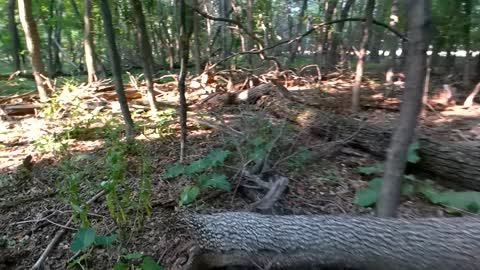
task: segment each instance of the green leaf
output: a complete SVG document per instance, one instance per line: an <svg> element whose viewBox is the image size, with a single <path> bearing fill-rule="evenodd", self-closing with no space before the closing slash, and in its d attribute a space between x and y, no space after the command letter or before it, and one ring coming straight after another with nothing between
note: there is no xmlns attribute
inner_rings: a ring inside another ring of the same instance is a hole
<svg viewBox="0 0 480 270"><path fill-rule="evenodd" d="M380 190L382 183L382 178L375 178L370 181L369 180L368 187L369 188L378 192Z"/></svg>
<svg viewBox="0 0 480 270"><path fill-rule="evenodd" d="M191 175L202 171L209 167L210 167L211 163L209 159L207 158L201 158L203 159L196 160L192 162L186 167L185 168L185 174L187 175Z"/></svg>
<svg viewBox="0 0 480 270"><path fill-rule="evenodd" d="M401 187L401 194L407 196L412 196L415 192L415 186L409 183L403 183Z"/></svg>
<svg viewBox="0 0 480 270"><path fill-rule="evenodd" d="M212 187L220 189L227 191L230 191L231 186L230 185L230 184L226 178L226 176L222 174L204 174L202 175L201 175L199 180L199 184L201 188Z"/></svg>
<svg viewBox="0 0 480 270"><path fill-rule="evenodd" d="M125 259L130 260L135 259L139 259L145 256L141 253L135 252L134 253L130 253L126 255L125 254Z"/></svg>
<svg viewBox="0 0 480 270"><path fill-rule="evenodd" d="M215 150L210 151L208 155L206 157L209 161L210 162L210 166L216 166L220 163L224 163L226 159L230 154L230 152L226 150L217 149L213 149Z"/></svg>
<svg viewBox="0 0 480 270"><path fill-rule="evenodd" d="M191 203L196 199L200 192L200 188L196 186L186 186L183 190L181 194L180 193L180 198L179 202L180 206L186 205Z"/></svg>
<svg viewBox="0 0 480 270"><path fill-rule="evenodd" d="M421 158L418 156L417 151L419 148L419 143L414 143L410 145L408 149L408 155L407 159L409 163L417 163L419 162Z"/></svg>
<svg viewBox="0 0 480 270"><path fill-rule="evenodd" d="M153 258L149 256L145 256L141 265L141 269L144 270L163 270L164 268L157 264Z"/></svg>
<svg viewBox="0 0 480 270"><path fill-rule="evenodd" d="M95 239L94 243L97 245L110 245L117 239L117 235L115 234L110 234L112 235L104 236L97 236Z"/></svg>
<svg viewBox="0 0 480 270"><path fill-rule="evenodd" d="M119 260L115 263L114 268L114 270L127 270L127 265L123 262L120 260Z"/></svg>
<svg viewBox="0 0 480 270"><path fill-rule="evenodd" d="M184 165L180 163L177 163L172 166L168 167L164 174L163 175L164 177L169 178L176 177L180 175L184 172Z"/></svg>
<svg viewBox="0 0 480 270"><path fill-rule="evenodd" d="M87 248L93 244L95 240L95 230L91 227L84 227L86 228L81 228L74 236L72 242L70 246L71 251L75 253L79 251Z"/></svg>
<svg viewBox="0 0 480 270"><path fill-rule="evenodd" d="M380 163L373 166L361 167L358 169L361 174L370 175L375 173L380 172L384 169L384 164L382 163Z"/></svg>
<svg viewBox="0 0 480 270"><path fill-rule="evenodd" d="M440 192L435 195L434 199L434 203L445 205L445 206L470 211L476 213L480 210L480 192L476 192L470 191L464 192L447 191L443 192Z"/></svg>
<svg viewBox="0 0 480 270"><path fill-rule="evenodd" d="M369 188L364 188L366 189L361 189L356 192L353 203L360 206L365 207L367 207L372 205L376 203L377 199L378 193L377 191Z"/></svg>

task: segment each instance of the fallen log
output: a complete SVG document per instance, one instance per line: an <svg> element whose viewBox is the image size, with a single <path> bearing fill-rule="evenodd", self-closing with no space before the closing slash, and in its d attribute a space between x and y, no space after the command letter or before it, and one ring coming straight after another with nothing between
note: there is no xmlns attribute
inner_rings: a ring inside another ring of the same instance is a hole
<svg viewBox="0 0 480 270"><path fill-rule="evenodd" d="M480 149L474 145L470 145L468 142L460 143L443 141L424 135L420 132L418 139L420 147L418 151L422 160L414 166L440 177L440 180L445 180L447 184L456 184L468 189L480 191L480 153ZM316 135L336 140L338 137L355 135L347 141L348 145L362 150L380 158L384 158L389 145L392 132L391 128L339 116L325 115L320 115L313 123L311 127L311 132Z"/></svg>
<svg viewBox="0 0 480 270"><path fill-rule="evenodd" d="M444 270L469 270L480 269L480 219L470 218L453 218L403 219L383 219L371 217L311 216L280 216L262 215L251 213L232 212L207 215L189 215L185 219L198 246L197 251L183 268L192 270L236 266L257 267L254 269L300 269L314 266L329 267L344 267L356 269L419 270L429 269Z"/></svg>

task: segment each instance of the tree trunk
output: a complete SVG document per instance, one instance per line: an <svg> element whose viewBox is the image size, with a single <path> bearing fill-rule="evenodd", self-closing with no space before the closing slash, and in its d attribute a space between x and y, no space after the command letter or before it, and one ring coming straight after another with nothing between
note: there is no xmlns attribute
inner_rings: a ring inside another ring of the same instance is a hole
<svg viewBox="0 0 480 270"><path fill-rule="evenodd" d="M471 53L470 46L471 48L470 40L471 20L472 0L466 0L464 6L467 23L464 26L464 45L466 53L463 73L463 83L464 87L469 87L470 85L470 79Z"/></svg>
<svg viewBox="0 0 480 270"><path fill-rule="evenodd" d="M21 69L20 54L21 47L20 40L15 19L16 0L9 0L8 5L8 15L9 31L12 39L11 50L11 54L13 61L14 70L17 71Z"/></svg>
<svg viewBox="0 0 480 270"><path fill-rule="evenodd" d="M18 0L19 17L24 31L25 35L26 42L29 53L35 79L37 91L38 91L41 102L46 102L48 99L48 91L45 87L44 66L42 61L40 43L39 35L37 30L37 26L33 17L32 10L32 0Z"/></svg>
<svg viewBox="0 0 480 270"><path fill-rule="evenodd" d="M423 270L427 269L446 270L472 270L480 268L480 220L473 218L436 218L414 219L384 219L369 217L323 216L275 216L236 212L205 215L192 215L184 218L201 251L186 265L185 269L207 269L234 266L248 266L257 269L299 269L316 267L343 267L364 270L382 269L397 270Z"/></svg>
<svg viewBox="0 0 480 270"><path fill-rule="evenodd" d="M454 143L440 140L423 135L420 130L418 136L418 141L420 146L419 153L421 161L414 165L422 170L445 179L445 184L452 186L461 186L467 189L480 191L480 158L480 149L474 147L466 143ZM335 115L333 116L323 116L315 119L314 123L318 123L311 127L311 133L334 140L338 140L339 134L344 134L345 138L351 134L356 134L347 144L352 147L358 148L371 154L381 159L384 158L392 136L392 128L379 125L362 123L356 120Z"/></svg>
<svg viewBox="0 0 480 270"><path fill-rule="evenodd" d="M408 22L408 32L409 34L405 89L401 106L399 119L389 147L383 180L377 204L377 215L381 217L390 217L396 215L396 210L400 201L401 183L407 162L408 152L408 148L414 137L418 117L422 107L422 102L426 72L426 64L427 56L426 52L428 48L429 41L427 36L430 29L430 4L428 0L407 0Z"/></svg>
<svg viewBox="0 0 480 270"><path fill-rule="evenodd" d="M352 91L352 112L357 113L360 109L360 89L363 75L364 71L364 62L366 54L366 46L368 43L369 38L369 34L371 29L373 18L373 13L375 5L375 0L368 0L365 11L365 15L366 19L365 23L363 23L363 34L359 48L357 54L357 60L355 80L354 85Z"/></svg>
<svg viewBox="0 0 480 270"><path fill-rule="evenodd" d="M84 0L84 7L83 24L84 36L83 40L85 59L85 63L87 70L87 77L88 83L92 83L98 80L95 62L95 52L93 38L93 26L91 22L92 20L92 11L91 0Z"/></svg>
<svg viewBox="0 0 480 270"><path fill-rule="evenodd" d="M180 103L180 123L181 127L180 146L180 161L183 162L183 158L185 154L185 150L187 134L187 104L185 94L185 82L187 74L187 70L189 53L189 41L191 32L187 24L187 8L185 0L181 0L178 2L180 15L179 13L180 24L179 35L180 69L178 87Z"/></svg>
<svg viewBox="0 0 480 270"><path fill-rule="evenodd" d="M54 70L55 74L63 72L62 71L62 66L60 50L61 48L61 35L62 25L61 25L63 13L63 1L61 0L57 0L56 5L55 14L56 20L54 28L54 37L53 35L54 47L53 53L54 59L53 58L54 66Z"/></svg>
<svg viewBox="0 0 480 270"><path fill-rule="evenodd" d="M140 0L130 0L133 10L137 31L137 40L140 48L140 52L142 57L144 76L146 81L147 87L147 97L150 108L152 112L155 112L157 109L154 93L153 68L153 56L145 21L142 4Z"/></svg>
<svg viewBox="0 0 480 270"><path fill-rule="evenodd" d="M343 42L343 37L342 39L345 22L342 22L338 23L336 27L337 27L336 31L333 36L333 39L331 47L328 53L328 62L330 66L334 66L337 64L338 60L338 54L337 50L339 45L344 43ZM342 10L340 15L340 19L343 20L347 18L351 7L354 4L355 0L347 0ZM344 67L344 62L340 66Z"/></svg>
<svg viewBox="0 0 480 270"><path fill-rule="evenodd" d="M324 51L325 53L324 47L326 43L328 36L331 31L332 27L331 25L326 25L322 30L322 34L318 36L322 37L317 41L318 50L315 53L315 63L319 65L320 66L322 66L322 62ZM329 22L332 20L333 14L338 3L338 0L326 0L325 3L325 11L324 20L325 22Z"/></svg>
<svg viewBox="0 0 480 270"><path fill-rule="evenodd" d="M247 22L246 23L246 28L249 33L254 33L254 29L253 24L254 24L253 17L253 10L254 0L247 0L246 14L246 18ZM249 51L253 49L253 38L247 35L245 37L245 51ZM253 55L251 54L247 54L246 57L248 67L253 67Z"/></svg>
<svg viewBox="0 0 480 270"><path fill-rule="evenodd" d="M473 105L474 99L476 95L480 92L480 83L478 83L474 89L466 99L463 105L465 107L469 107Z"/></svg>
<svg viewBox="0 0 480 270"><path fill-rule="evenodd" d="M200 28L200 24L199 15L195 13L192 18L193 22L193 26L194 44L192 52L194 58L195 68L195 74L199 76L202 72L201 57ZM199 7L198 2L198 0L193 0L193 5L196 9L197 8Z"/></svg>
<svg viewBox="0 0 480 270"><path fill-rule="evenodd" d="M301 34L304 28L305 12L307 10L308 6L308 2L307 0L303 0L302 2L302 6L300 12L298 16L297 28L296 29L295 35L297 35L297 36ZM298 51L299 46L301 46L302 41L295 41L291 48L289 57L287 62L287 66L291 66L295 59Z"/></svg>
<svg viewBox="0 0 480 270"><path fill-rule="evenodd" d="M390 51L387 62L387 74L393 74L396 70L395 66L397 57L396 52L398 48L398 44L397 37L393 33L389 32L386 37L389 51ZM399 5L398 0L393 0L391 5L390 14L389 27L395 28L399 22ZM391 77L386 76L387 80L386 80L390 85L394 81L390 81Z"/></svg>
<svg viewBox="0 0 480 270"><path fill-rule="evenodd" d="M129 109L124 89L122 77L122 70L120 57L117 49L114 29L112 23L112 18L110 10L108 3L108 0L100 0L100 9L103 21L105 34L106 34L107 44L109 55L114 83L119 104L120 104L121 112L124 119L125 125L126 137L131 140L135 134L134 125Z"/></svg>

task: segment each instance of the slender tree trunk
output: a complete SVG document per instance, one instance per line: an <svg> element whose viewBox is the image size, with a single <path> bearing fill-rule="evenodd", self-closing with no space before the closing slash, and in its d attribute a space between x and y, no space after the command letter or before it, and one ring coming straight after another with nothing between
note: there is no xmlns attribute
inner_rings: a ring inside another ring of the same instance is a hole
<svg viewBox="0 0 480 270"><path fill-rule="evenodd" d="M55 0L51 0L49 1L48 10L48 18L46 18L44 22L46 26L47 38L47 57L48 55L47 67L49 76L53 77L55 76L54 57L54 51L53 53L54 47L53 26L51 22L50 23L50 19L54 18L56 19L54 16L54 6Z"/></svg>
<svg viewBox="0 0 480 270"><path fill-rule="evenodd" d="M81 15L77 4L76 1L77 0L69 0L70 4L72 7L74 14L80 19L81 19Z"/></svg>
<svg viewBox="0 0 480 270"><path fill-rule="evenodd" d="M220 28L221 46L222 58L224 58L228 57L231 53L231 45L232 41L230 33L228 29L227 28L227 23L225 22L220 22ZM230 14L231 4L229 0L219 0L219 12L221 17L226 18L230 18Z"/></svg>
<svg viewBox="0 0 480 270"><path fill-rule="evenodd" d="M344 43L343 42L343 37L342 39L345 22L342 22L338 23L336 27L337 27L336 31L333 36L333 39L331 47L328 53L328 62L330 66L334 66L337 64L338 60L338 54L337 50L339 45ZM340 15L340 19L346 19L348 16L351 6L354 4L355 0L347 0L342 10Z"/></svg>
<svg viewBox="0 0 480 270"><path fill-rule="evenodd" d="M141 0L130 0L133 10L137 31L137 38L142 58L143 68L145 78L147 86L147 97L149 104L150 108L154 113L157 109L154 93L153 68L153 58L152 51L146 26Z"/></svg>
<svg viewBox="0 0 480 270"><path fill-rule="evenodd" d="M371 29L373 18L373 13L375 5L375 0L368 0L365 11L366 21L363 25L363 34L359 48L357 54L357 60L355 80L353 88L352 99L352 112L355 113L360 110L360 89L363 75L364 71L364 64L366 52L366 46L368 43L369 38L369 34Z"/></svg>
<svg viewBox="0 0 480 270"><path fill-rule="evenodd" d="M390 217L395 216L400 199L400 189L402 179L406 165L408 153L408 147L413 140L417 123L417 119L421 109L424 84L425 82L427 56L426 53L429 43L428 36L430 29L430 0L407 0L408 29L409 35L408 48L406 78L406 88L403 96L397 128L395 130L389 147L383 180L377 204L377 215L381 217Z"/></svg>
<svg viewBox="0 0 480 270"><path fill-rule="evenodd" d="M471 44L470 39L471 31L471 18L472 0L466 0L464 6L467 23L464 26L464 44L466 53L463 74L463 84L466 88L470 85L470 81L471 51Z"/></svg>
<svg viewBox="0 0 480 270"><path fill-rule="evenodd" d="M84 32L83 43L84 47L85 63L87 70L87 77L88 83L92 83L98 80L96 67L95 62L95 52L93 38L93 24L91 23L92 19L92 7L91 0L84 0L83 30Z"/></svg>
<svg viewBox="0 0 480 270"><path fill-rule="evenodd" d="M195 13L192 18L193 22L193 30L194 40L193 53L195 68L195 74L199 75L200 74L202 73L201 57L200 28L200 24L199 15ZM193 0L192 3L195 8L199 8L198 1L199 0Z"/></svg>
<svg viewBox="0 0 480 270"><path fill-rule="evenodd" d="M389 32L388 34L387 32L387 40L388 48L390 52L390 55L388 56L387 65L387 74L393 74L395 71L395 65L397 56L396 55L396 51L398 47L398 39L396 36ZM400 0L393 0L392 2L390 14L389 26L393 28L395 28L397 25L399 21L399 12L398 1ZM387 83L394 83L391 81L387 81Z"/></svg>
<svg viewBox="0 0 480 270"><path fill-rule="evenodd" d="M48 99L48 91L45 87L45 79L44 75L45 71L41 55L40 41L37 29L37 26L33 17L32 10L32 0L18 0L19 17L24 31L28 51L29 51L30 58L33 70L33 74L35 78L37 91L38 91L41 102L46 102Z"/></svg>
<svg viewBox="0 0 480 270"><path fill-rule="evenodd" d="M125 125L126 137L132 140L135 134L134 125L129 109L124 89L122 78L122 70L120 57L117 48L116 43L115 34L112 22L112 17L108 3L108 0L100 0L100 9L105 31L109 56L111 64L112 74L116 91L118 101L120 105L122 115L124 119Z"/></svg>
<svg viewBox="0 0 480 270"><path fill-rule="evenodd" d="M53 52L54 58L54 68L55 66L54 72L57 73L61 73L62 71L62 65L60 49L61 49L61 33L62 27L63 5L63 0L56 0L56 8L55 13L56 21L54 29L54 48Z"/></svg>
<svg viewBox="0 0 480 270"><path fill-rule="evenodd" d="M295 35L299 35L303 31L304 25L305 15L305 11L306 11L308 6L308 2L307 0L303 0L302 2L302 6L300 12L298 16L297 28L296 29ZM301 46L301 41L296 41L291 48L289 57L287 62L287 66L291 66L295 59L298 51L299 46Z"/></svg>
<svg viewBox="0 0 480 270"><path fill-rule="evenodd" d="M186 143L187 133L187 106L185 94L185 82L187 74L188 59L189 55L189 50L190 30L187 24L187 8L185 0L178 0L179 8L179 15L180 23L179 36L180 66L180 72L179 76L178 87L180 102L180 123L181 127L180 146L180 161L183 162L183 158L185 154Z"/></svg>
<svg viewBox="0 0 480 270"><path fill-rule="evenodd" d="M21 46L17 26L15 19L16 0L9 0L8 5L8 9L9 31L12 39L11 50L12 59L13 59L14 70L17 71L21 69L20 54Z"/></svg>
<svg viewBox="0 0 480 270"><path fill-rule="evenodd" d="M247 0L246 15L246 20L247 20L246 24L246 28L248 32L253 33L254 28L253 25L254 24L253 17L253 12L254 0ZM245 46L247 51L249 51L253 49L253 39L249 36L245 36ZM252 67L254 63L253 62L253 58L252 54L247 54L246 57L248 67Z"/></svg>
<svg viewBox="0 0 480 270"><path fill-rule="evenodd" d="M321 38L317 41L318 43L318 48L316 52L315 53L315 62L319 65L323 64L321 63L325 52L325 48L324 48L327 43L328 36L331 31L332 27L333 26L329 25L324 27L320 36ZM333 14L338 3L338 0L326 0L325 3L325 11L324 22L328 22L332 20Z"/></svg>

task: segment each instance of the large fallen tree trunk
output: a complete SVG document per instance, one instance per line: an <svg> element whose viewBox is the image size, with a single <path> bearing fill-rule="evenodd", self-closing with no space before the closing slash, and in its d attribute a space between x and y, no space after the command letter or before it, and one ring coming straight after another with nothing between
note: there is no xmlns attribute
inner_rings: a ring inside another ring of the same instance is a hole
<svg viewBox="0 0 480 270"><path fill-rule="evenodd" d="M371 217L307 216L274 216L249 213L219 213L221 214L187 216L186 220L196 238L200 251L185 267L189 269L205 269L230 266L260 267L260 269L280 268L299 269L314 266L343 267L372 270L423 270L427 269L444 270L469 270L480 269L480 219L465 218L417 219L412 220L400 219L382 219Z"/></svg>
<svg viewBox="0 0 480 270"><path fill-rule="evenodd" d="M440 179L452 184L459 185L465 188L480 191L480 154L480 148L474 146L467 143L459 143L437 140L421 134L421 131L417 139L420 145L419 153L421 160L416 166L439 177ZM346 137L354 134L347 142L348 145L361 149L374 155L383 158L388 148L392 132L390 128L363 122L339 116L328 116L324 115L317 118L311 128L311 132L317 135L334 139L344 136Z"/></svg>

